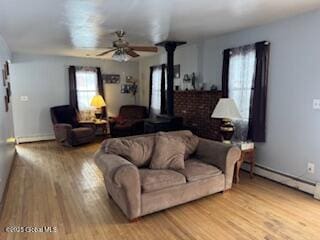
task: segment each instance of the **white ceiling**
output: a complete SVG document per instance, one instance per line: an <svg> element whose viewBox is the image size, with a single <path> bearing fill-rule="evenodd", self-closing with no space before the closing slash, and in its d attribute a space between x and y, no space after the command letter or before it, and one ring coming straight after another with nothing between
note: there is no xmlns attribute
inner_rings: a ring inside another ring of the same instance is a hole
<svg viewBox="0 0 320 240"><path fill-rule="evenodd" d="M121 28L128 32L128 39L132 45L153 44L165 40L180 40L193 41L262 24L315 9L320 7L320 0L33 0L29 1L21 0L0 0L0 34L7 42L10 49L14 52L63 55L70 56L86 56L93 57L110 45L114 37L111 33ZM109 54L103 58L111 58ZM98 50L94 48L103 48Z"/></svg>

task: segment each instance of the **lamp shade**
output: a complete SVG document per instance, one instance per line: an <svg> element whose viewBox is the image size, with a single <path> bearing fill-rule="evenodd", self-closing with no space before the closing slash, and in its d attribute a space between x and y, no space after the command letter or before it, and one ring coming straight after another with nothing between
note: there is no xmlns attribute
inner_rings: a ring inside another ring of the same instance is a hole
<svg viewBox="0 0 320 240"><path fill-rule="evenodd" d="M236 119L241 119L241 116L237 107L233 99L227 98L221 98L218 103L213 112L211 116L213 118L217 118Z"/></svg>
<svg viewBox="0 0 320 240"><path fill-rule="evenodd" d="M125 49L120 49L116 50L112 56L112 59L119 62L126 62L130 60L131 58L131 56L127 54L124 50Z"/></svg>
<svg viewBox="0 0 320 240"><path fill-rule="evenodd" d="M90 105L97 108L105 107L106 105L106 104L102 96L101 95L97 95L93 97L91 101L91 104Z"/></svg>

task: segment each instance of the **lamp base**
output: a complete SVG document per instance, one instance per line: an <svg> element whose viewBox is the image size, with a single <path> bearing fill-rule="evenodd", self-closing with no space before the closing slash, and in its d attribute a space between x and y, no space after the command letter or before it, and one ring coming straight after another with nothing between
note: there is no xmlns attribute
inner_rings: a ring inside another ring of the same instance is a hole
<svg viewBox="0 0 320 240"><path fill-rule="evenodd" d="M95 116L97 120L98 119L101 120L102 116L102 112L95 112Z"/></svg>
<svg viewBox="0 0 320 240"><path fill-rule="evenodd" d="M232 137L234 133L234 125L233 125L231 120L229 119L223 119L222 122L222 124L220 128L220 132L222 137L223 144L224 143L230 144L231 142Z"/></svg>

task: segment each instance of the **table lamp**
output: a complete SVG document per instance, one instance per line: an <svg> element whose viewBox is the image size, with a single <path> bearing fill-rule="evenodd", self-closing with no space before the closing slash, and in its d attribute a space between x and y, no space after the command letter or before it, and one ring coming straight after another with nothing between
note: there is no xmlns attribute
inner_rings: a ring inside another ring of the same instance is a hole
<svg viewBox="0 0 320 240"><path fill-rule="evenodd" d="M106 105L106 104L102 96L101 95L97 95L92 98L91 103L90 105L96 108L96 112L95 113L96 119L102 120L101 119L103 114L102 113L102 107L105 107Z"/></svg>
<svg viewBox="0 0 320 240"><path fill-rule="evenodd" d="M221 98L218 103L213 112L211 116L211 118L218 118L222 119L222 124L220 128L221 136L222 134L222 139L224 143L231 143L231 139L233 135L234 131L234 126L232 122L232 119L241 119L241 116L237 107L233 99L227 98Z"/></svg>

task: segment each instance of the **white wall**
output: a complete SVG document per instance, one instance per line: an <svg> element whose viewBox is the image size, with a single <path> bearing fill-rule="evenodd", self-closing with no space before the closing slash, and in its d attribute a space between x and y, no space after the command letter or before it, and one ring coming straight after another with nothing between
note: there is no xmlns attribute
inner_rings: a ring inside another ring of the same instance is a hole
<svg viewBox="0 0 320 240"><path fill-rule="evenodd" d="M312 109L313 98L320 98L320 30L319 26L320 18L320 10L271 24L234 33L205 41L203 45L203 66L202 71L205 80L221 87L222 57L222 51L227 48L240 46L263 40L271 41L271 51L267 114L267 138L266 143L258 145L257 162L262 165L307 180L320 182L320 150L319 146L320 124L320 112ZM312 175L306 173L308 161L316 164L316 173Z"/></svg>
<svg viewBox="0 0 320 240"><path fill-rule="evenodd" d="M52 125L49 112L50 107L69 103L68 67L71 65L84 66L101 67L102 73L117 74L121 74L121 82L124 83L126 75L130 75L137 79L139 76L138 69L138 63L134 62L124 63L119 63L108 60L54 56L27 55L23 54L13 54L12 65L12 88L14 89L13 102L14 107L13 114L15 126L14 125L16 138L43 137L49 137L53 135ZM108 108L108 114L111 116L117 115L120 106L126 104L134 104L136 99L130 94L120 94L120 84L105 84L105 97ZM28 96L29 102L24 102L20 101L20 96Z"/></svg>
<svg viewBox="0 0 320 240"><path fill-rule="evenodd" d="M6 60L10 60L11 54L4 40L0 35L0 68L1 72L0 81L0 201L1 201L6 184L6 183L10 170L14 154L14 144L6 141L14 136L13 128L12 113L12 106L10 102L9 106L9 112L5 112L4 99L5 94L6 96L6 91L3 85L2 80L2 72L3 66Z"/></svg>
<svg viewBox="0 0 320 240"><path fill-rule="evenodd" d="M187 88L191 89L191 85L183 83L182 79L185 74L190 74L195 72L198 78L200 73L198 64L199 60L198 61L199 55L199 48L198 44L190 44L188 45L181 46L176 49L174 57L174 64L180 64L180 79L175 79L175 85L179 85L183 89ZM140 94L140 103L148 107L149 101L149 87L150 67L162 64L166 64L167 60L167 55L165 51L161 51L161 53L157 55L150 57L142 58L139 62L140 85L142 88Z"/></svg>

